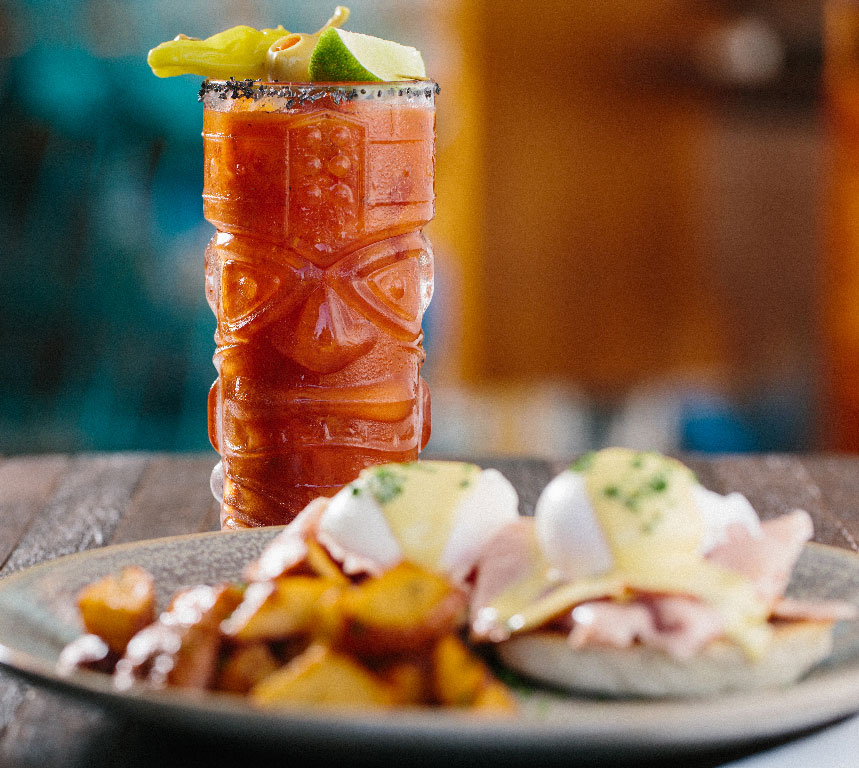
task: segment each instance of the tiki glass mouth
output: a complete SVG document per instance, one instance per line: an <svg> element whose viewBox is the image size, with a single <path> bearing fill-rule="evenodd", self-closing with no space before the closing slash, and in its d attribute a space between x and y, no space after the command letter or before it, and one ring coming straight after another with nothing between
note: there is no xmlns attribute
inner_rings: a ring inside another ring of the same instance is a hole
<svg viewBox="0 0 859 768"><path fill-rule="evenodd" d="M336 103L361 100L385 100L404 99L409 101L433 103L436 95L440 93L440 86L432 80L417 80L333 83L268 82L257 80L236 80L232 78L228 80L203 80L197 99L208 104L213 99L249 99L258 100L265 97L283 99L293 102L286 107L305 105L329 96Z"/></svg>

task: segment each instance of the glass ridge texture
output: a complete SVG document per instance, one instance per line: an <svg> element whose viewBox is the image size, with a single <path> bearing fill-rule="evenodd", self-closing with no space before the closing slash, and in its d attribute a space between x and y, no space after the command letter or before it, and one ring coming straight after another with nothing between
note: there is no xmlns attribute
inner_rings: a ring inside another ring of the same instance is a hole
<svg viewBox="0 0 859 768"><path fill-rule="evenodd" d="M419 371L424 360L421 321L432 294L433 260L431 247L422 230L434 214L435 85L426 83L330 85L204 84L204 216L217 230L205 253L206 297L217 319L215 363L218 374L209 395L209 437L222 459L225 480L220 522L225 529L288 523L313 497L331 495L369 465L415 460L430 434L430 395Z"/></svg>

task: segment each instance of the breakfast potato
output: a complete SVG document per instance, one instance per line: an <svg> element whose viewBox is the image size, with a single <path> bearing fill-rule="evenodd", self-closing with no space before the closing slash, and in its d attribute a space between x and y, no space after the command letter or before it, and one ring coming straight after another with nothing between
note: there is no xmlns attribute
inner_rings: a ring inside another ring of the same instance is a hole
<svg viewBox="0 0 859 768"><path fill-rule="evenodd" d="M315 640L322 643L332 645L336 644L343 635L345 621L342 610L343 595L349 591L352 587L340 588L340 584L336 584L321 594L314 607L314 626L312 634Z"/></svg>
<svg viewBox="0 0 859 768"><path fill-rule="evenodd" d="M124 655L116 665L116 680L119 687L127 687L136 680L144 680L156 687L174 686L198 689L210 688L215 679L222 638L219 628L221 621L235 609L242 597L242 592L236 585L221 585L217 587L200 586L178 593L157 621L140 631L129 641Z"/></svg>
<svg viewBox="0 0 859 768"><path fill-rule="evenodd" d="M292 533L286 536L286 532L276 538L268 545L259 558L245 568L244 575L249 582L263 582L290 576L316 576L343 584L351 583L349 579L324 547L310 533L302 537Z"/></svg>
<svg viewBox="0 0 859 768"><path fill-rule="evenodd" d="M78 605L83 622L88 632L101 637L113 653L122 654L131 638L144 627L155 620L155 591L153 578L143 569L136 566L126 567L118 576L111 574L85 587L78 595Z"/></svg>
<svg viewBox="0 0 859 768"><path fill-rule="evenodd" d="M446 706L496 713L512 709L512 698L480 659L472 654L456 634L464 628L467 598L454 579L405 560L379 574L347 575L317 535L320 517L327 507L327 498L310 503L243 571L246 583L196 587L177 592L166 610L154 621L154 591L149 579L150 623L128 639L118 632L119 617L133 615L142 623L145 612L109 606L108 593L133 594L135 582L145 583L145 572L131 572L96 584L81 593L81 608L114 633L125 652L121 655L92 633L66 647L62 660L67 669L112 669L116 686L123 689L139 682L157 688L175 686L243 695L250 704L264 709L321 706L352 708Z"/></svg>
<svg viewBox="0 0 859 768"><path fill-rule="evenodd" d="M432 659L433 664L432 675L433 691L437 700L443 705L459 707L468 707L473 703L489 676L489 672L484 663L479 659L454 635L447 635L438 642L433 650Z"/></svg>
<svg viewBox="0 0 859 768"><path fill-rule="evenodd" d="M391 686L349 656L333 650L330 646L315 644L285 666L269 675L254 686L250 693L251 700L257 705L264 707L285 707L314 705L348 707L384 707L393 705L397 699Z"/></svg>
<svg viewBox="0 0 859 768"><path fill-rule="evenodd" d="M340 567L333 559L326 549L314 538L309 538L306 542L307 552L305 560L307 568L314 574L322 578L344 585L349 584L350 580L342 571Z"/></svg>
<svg viewBox="0 0 859 768"><path fill-rule="evenodd" d="M260 642L231 648L221 662L215 687L218 690L242 694L246 694L258 682L269 675L282 665L267 644Z"/></svg>
<svg viewBox="0 0 859 768"><path fill-rule="evenodd" d="M515 699L509 688L497 679L492 678L488 680L478 692L471 706L471 711L492 715L503 714L512 714L516 712L518 707Z"/></svg>
<svg viewBox="0 0 859 768"><path fill-rule="evenodd" d="M464 594L439 576L406 561L379 576L343 592L340 602L343 623L338 645L352 652L369 657L401 653L417 652L429 646L440 636L458 627L462 621L466 603Z"/></svg>
<svg viewBox="0 0 859 768"><path fill-rule="evenodd" d="M224 635L235 641L242 642L265 640L281 640L297 634L309 635L324 626L324 620L317 615L331 602L322 599L326 592L332 590L335 596L340 590L339 584L326 579L304 576L290 576L267 582L258 582L248 586L241 604L222 626Z"/></svg>
<svg viewBox="0 0 859 768"><path fill-rule="evenodd" d="M395 702L399 705L419 705L431 703L429 687L429 664L419 657L405 660L399 659L391 663L375 668L376 673L391 687Z"/></svg>
<svg viewBox="0 0 859 768"><path fill-rule="evenodd" d="M495 679L486 664L467 647L458 636L452 634L444 637L438 642L433 650L432 659L433 664L432 677L433 691L437 702L443 706L471 708L487 712L515 711L515 702L507 687Z"/></svg>

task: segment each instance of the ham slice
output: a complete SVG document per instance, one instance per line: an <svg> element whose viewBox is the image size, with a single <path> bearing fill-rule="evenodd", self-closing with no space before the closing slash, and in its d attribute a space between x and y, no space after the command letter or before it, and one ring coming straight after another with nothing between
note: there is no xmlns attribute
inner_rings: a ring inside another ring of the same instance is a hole
<svg viewBox="0 0 859 768"><path fill-rule="evenodd" d="M754 536L744 526L732 525L727 529L727 540L708 553L707 560L744 576L753 582L761 598L771 605L784 593L793 569L805 543L813 536L813 523L807 512L796 510L789 514L762 522L760 536Z"/></svg>
<svg viewBox="0 0 859 768"><path fill-rule="evenodd" d="M249 564L245 571L245 578L249 581L267 581L285 574L303 561L307 555L307 542L309 538L315 537L321 516L329 502L328 498L320 497L310 502L263 551L257 560Z"/></svg>
<svg viewBox="0 0 859 768"><path fill-rule="evenodd" d="M632 602L621 604L605 601L592 601L578 605L572 612L573 626L568 639L571 646L577 649L592 646L607 646L617 648L626 648L640 644L661 650L678 659L690 659L709 642L723 634L723 622L718 613L700 601L684 596L644 596Z"/></svg>
<svg viewBox="0 0 859 768"><path fill-rule="evenodd" d="M483 610L510 587L529 581L544 563L537 544L533 519L523 517L505 526L492 537L482 551L476 567L476 577L470 603L472 628L478 636L488 636L491 632Z"/></svg>
<svg viewBox="0 0 859 768"><path fill-rule="evenodd" d="M682 596L662 596L649 601L655 620L655 633L648 643L678 658L690 658L708 643L722 634L724 627L721 615L708 605L698 600Z"/></svg>
<svg viewBox="0 0 859 768"><path fill-rule="evenodd" d="M848 603L837 601L813 601L797 600L789 598L782 598L777 600L772 609L771 617L778 620L801 621L817 621L830 622L854 619L858 616L855 606Z"/></svg>
<svg viewBox="0 0 859 768"><path fill-rule="evenodd" d="M572 647L578 649L593 645L627 648L646 637L652 635L655 630L654 618L647 607L637 602L621 604L608 601L590 601L579 605L574 608L571 615L573 624L568 640Z"/></svg>

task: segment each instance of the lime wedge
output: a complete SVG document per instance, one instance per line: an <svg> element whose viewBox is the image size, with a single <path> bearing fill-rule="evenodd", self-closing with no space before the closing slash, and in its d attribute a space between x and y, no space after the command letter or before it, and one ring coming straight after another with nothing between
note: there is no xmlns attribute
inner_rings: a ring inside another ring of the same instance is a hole
<svg viewBox="0 0 859 768"><path fill-rule="evenodd" d="M312 81L325 82L395 81L405 79L422 79L426 77L424 65L420 52L414 48L378 38L335 28L330 28L321 34L310 58L309 73Z"/></svg>

